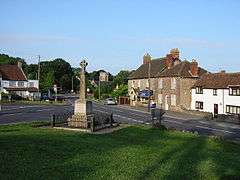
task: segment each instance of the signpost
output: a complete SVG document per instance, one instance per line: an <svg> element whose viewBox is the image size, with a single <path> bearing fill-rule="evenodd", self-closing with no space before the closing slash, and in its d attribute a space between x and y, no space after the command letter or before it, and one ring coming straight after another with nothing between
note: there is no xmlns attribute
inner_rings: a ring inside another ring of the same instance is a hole
<svg viewBox="0 0 240 180"><path fill-rule="evenodd" d="M53 88L55 93L55 102L57 102L57 85L55 84Z"/></svg>

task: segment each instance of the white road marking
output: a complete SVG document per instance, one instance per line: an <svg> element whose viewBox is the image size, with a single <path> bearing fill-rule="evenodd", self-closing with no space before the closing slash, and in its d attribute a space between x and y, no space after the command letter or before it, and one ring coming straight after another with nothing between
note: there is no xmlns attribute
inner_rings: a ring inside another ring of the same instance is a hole
<svg viewBox="0 0 240 180"><path fill-rule="evenodd" d="M197 126L195 127L200 128L210 130L223 132L226 133L235 134L237 133L225 130L212 128L203 126Z"/></svg>

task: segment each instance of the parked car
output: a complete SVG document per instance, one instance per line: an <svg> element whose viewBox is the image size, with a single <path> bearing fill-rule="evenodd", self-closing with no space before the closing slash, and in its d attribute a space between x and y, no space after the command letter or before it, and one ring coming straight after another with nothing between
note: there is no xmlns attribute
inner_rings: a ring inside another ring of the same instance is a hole
<svg viewBox="0 0 240 180"><path fill-rule="evenodd" d="M115 100L112 98L108 98L104 101L104 105L116 105L117 104L116 100Z"/></svg>

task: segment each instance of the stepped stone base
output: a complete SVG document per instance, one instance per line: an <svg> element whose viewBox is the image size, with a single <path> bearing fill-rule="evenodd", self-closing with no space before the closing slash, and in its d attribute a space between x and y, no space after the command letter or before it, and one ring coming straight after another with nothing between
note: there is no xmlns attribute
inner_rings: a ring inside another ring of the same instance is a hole
<svg viewBox="0 0 240 180"><path fill-rule="evenodd" d="M71 119L70 117L68 120L68 126L73 127L81 128L85 129L89 128L88 125L87 116L86 114L76 113L78 114L74 114Z"/></svg>

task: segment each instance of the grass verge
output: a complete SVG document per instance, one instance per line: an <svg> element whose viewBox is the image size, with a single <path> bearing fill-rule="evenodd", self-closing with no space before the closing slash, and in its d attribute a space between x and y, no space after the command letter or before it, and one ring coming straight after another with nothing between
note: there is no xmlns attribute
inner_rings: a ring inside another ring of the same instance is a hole
<svg viewBox="0 0 240 180"><path fill-rule="evenodd" d="M96 135L49 129L37 128L32 124L20 124L16 125L8 125L0 126L0 179L228 179L240 177L240 145L220 140L195 135L187 133L168 131L164 131L143 126L134 126L119 130L111 134Z"/></svg>

